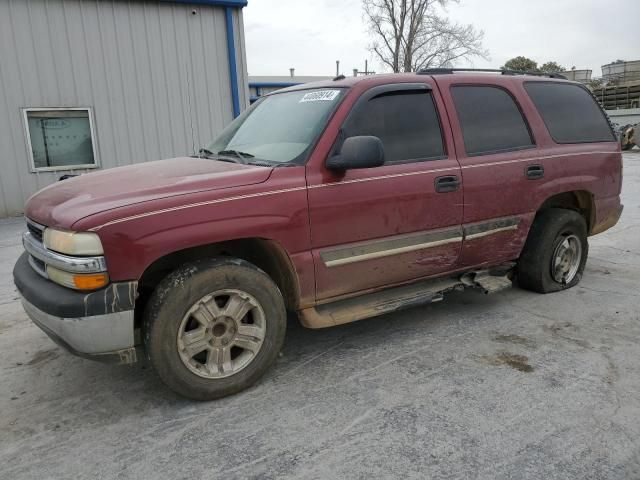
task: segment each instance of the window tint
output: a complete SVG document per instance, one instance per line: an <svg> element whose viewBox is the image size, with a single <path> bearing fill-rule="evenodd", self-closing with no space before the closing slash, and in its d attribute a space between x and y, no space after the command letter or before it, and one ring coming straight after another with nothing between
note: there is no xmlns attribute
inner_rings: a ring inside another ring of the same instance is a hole
<svg viewBox="0 0 640 480"><path fill-rule="evenodd" d="M489 86L454 86L451 90L462 131L467 155L474 155L527 148L533 145L530 133L521 112L510 94L501 88Z"/></svg>
<svg viewBox="0 0 640 480"><path fill-rule="evenodd" d="M346 137L365 135L371 135L379 137L384 146L385 154L385 163L442 158L445 155L439 121L432 95L426 92L406 91L395 91L372 98L365 105L360 105L350 118L345 129Z"/></svg>
<svg viewBox="0 0 640 480"><path fill-rule="evenodd" d="M553 139L558 143L574 143L614 141L611 129L605 116L592 96L583 88L578 85L552 82L525 82L525 88L543 119Z"/></svg>

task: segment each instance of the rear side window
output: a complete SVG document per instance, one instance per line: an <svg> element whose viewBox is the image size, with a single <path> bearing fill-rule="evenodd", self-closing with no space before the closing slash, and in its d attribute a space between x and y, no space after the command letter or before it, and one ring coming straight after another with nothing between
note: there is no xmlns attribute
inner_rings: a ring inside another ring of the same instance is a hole
<svg viewBox="0 0 640 480"><path fill-rule="evenodd" d="M477 155L524 149L532 147L533 143L530 132L521 111L510 94L502 88L492 86L472 85L453 86L451 90L462 131L466 151L468 155Z"/></svg>
<svg viewBox="0 0 640 480"><path fill-rule="evenodd" d="M383 143L385 154L385 163L398 163L419 160L431 160L445 157L441 129L434 101L431 93L408 90L388 92L373 98L357 108L347 122L345 129L345 138L354 136L369 135L377 136Z"/></svg>
<svg viewBox="0 0 640 480"><path fill-rule="evenodd" d="M582 87L577 85L553 82L527 82L523 85L540 114L555 143L577 143L615 141L608 122L603 112L593 97Z"/></svg>

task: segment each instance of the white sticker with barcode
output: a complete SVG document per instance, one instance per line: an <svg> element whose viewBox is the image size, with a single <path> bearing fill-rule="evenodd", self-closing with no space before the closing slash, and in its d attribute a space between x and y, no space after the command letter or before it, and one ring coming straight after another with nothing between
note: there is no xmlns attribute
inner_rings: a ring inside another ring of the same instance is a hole
<svg viewBox="0 0 640 480"><path fill-rule="evenodd" d="M307 102L322 101L332 101L336 99L340 92L340 90L318 90L320 91L309 92L303 96L299 103Z"/></svg>

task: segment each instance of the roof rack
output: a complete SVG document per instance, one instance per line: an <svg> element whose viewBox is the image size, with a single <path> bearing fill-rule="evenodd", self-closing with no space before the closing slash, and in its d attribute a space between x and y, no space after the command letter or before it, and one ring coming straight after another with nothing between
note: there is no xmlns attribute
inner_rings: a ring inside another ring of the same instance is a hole
<svg viewBox="0 0 640 480"><path fill-rule="evenodd" d="M503 75L525 75L542 76L557 79L561 79L568 80L565 76L558 73L550 73L527 71L521 71L505 69L484 69L462 68L429 68L425 69L421 69L416 73L420 74L430 75L451 74L458 72L474 72L499 73Z"/></svg>

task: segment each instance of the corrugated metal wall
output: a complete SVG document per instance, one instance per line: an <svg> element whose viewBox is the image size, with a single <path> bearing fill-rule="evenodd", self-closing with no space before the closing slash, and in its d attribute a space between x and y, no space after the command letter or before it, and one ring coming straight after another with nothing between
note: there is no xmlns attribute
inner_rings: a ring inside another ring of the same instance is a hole
<svg viewBox="0 0 640 480"><path fill-rule="evenodd" d="M229 75L224 8L199 5L161 3L149 1L45 0L0 0L0 217L20 213L26 199L37 190L57 180L66 171L31 173L21 109L31 107L92 107L95 123L97 151L101 169L190 153L210 140L233 118ZM247 73L241 9L234 9L235 37L241 107L248 105Z"/></svg>

